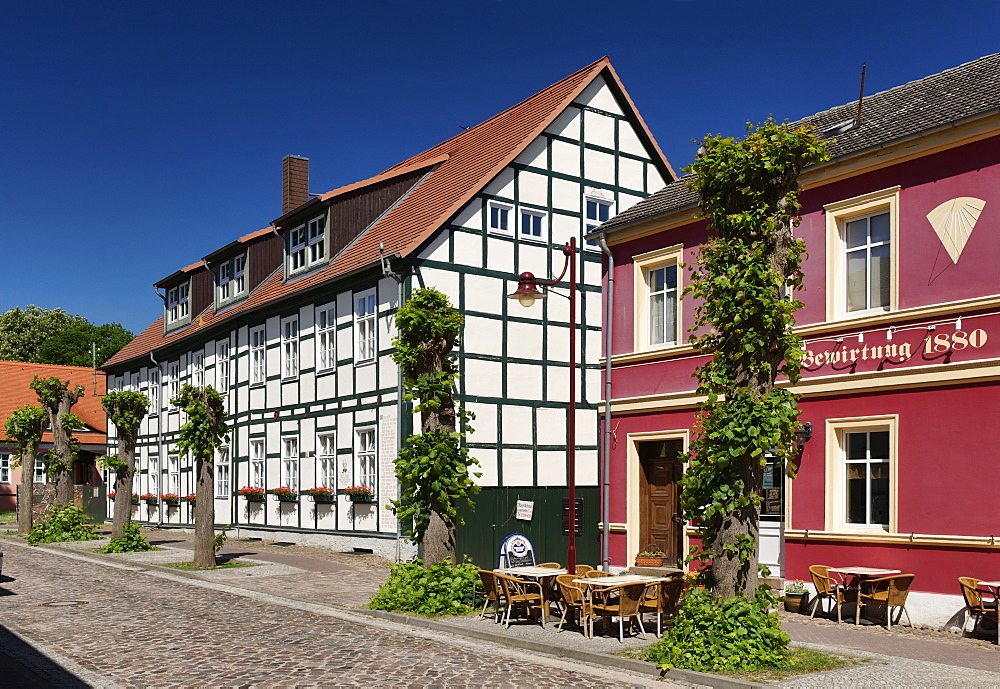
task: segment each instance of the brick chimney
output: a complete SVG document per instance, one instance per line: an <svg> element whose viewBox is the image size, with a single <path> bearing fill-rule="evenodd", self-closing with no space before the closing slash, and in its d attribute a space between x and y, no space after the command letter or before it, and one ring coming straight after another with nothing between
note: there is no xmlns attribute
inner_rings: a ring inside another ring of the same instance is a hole
<svg viewBox="0 0 1000 689"><path fill-rule="evenodd" d="M301 156L287 155L283 160L282 211L283 215L309 200L309 159Z"/></svg>

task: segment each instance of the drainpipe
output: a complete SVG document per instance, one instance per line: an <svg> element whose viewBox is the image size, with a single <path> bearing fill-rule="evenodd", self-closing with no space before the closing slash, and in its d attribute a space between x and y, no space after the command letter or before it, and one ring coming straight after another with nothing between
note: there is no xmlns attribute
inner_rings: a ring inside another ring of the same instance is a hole
<svg viewBox="0 0 1000 689"><path fill-rule="evenodd" d="M608 258L608 267L607 298L605 302L604 325L605 374L604 395L605 403L601 469L602 483L601 489L602 501L601 563L605 572L610 570L611 562L609 550L610 521L610 476L611 424L611 383L612 367L611 363L614 303L614 262L613 255L605 240L605 232L601 231L597 238L598 244L602 251Z"/></svg>
<svg viewBox="0 0 1000 689"><path fill-rule="evenodd" d="M162 436L161 438L162 428L161 409L157 409L157 420L156 443L158 464L157 469L159 472L160 462L165 457L162 457ZM162 373L161 364L157 362L151 349L149 353L149 358L156 367L158 374L157 385L160 385L160 380L162 380ZM162 516L162 509L157 509L158 518L157 529L161 528L163 523ZM162 402L157 394L158 404ZM159 475L157 478L157 485L159 489ZM148 461L147 463L147 472L148 470ZM158 291L157 296L160 296Z"/></svg>
<svg viewBox="0 0 1000 689"><path fill-rule="evenodd" d="M384 244L380 243L379 248L384 277L390 277L397 282L397 309L402 307L404 295L403 277L392 270L390 264L391 259L384 256ZM403 382L401 369L397 366L397 423L396 434L397 456L402 447L403 401ZM395 543L395 561L400 563L402 534L401 523L397 515L397 523Z"/></svg>

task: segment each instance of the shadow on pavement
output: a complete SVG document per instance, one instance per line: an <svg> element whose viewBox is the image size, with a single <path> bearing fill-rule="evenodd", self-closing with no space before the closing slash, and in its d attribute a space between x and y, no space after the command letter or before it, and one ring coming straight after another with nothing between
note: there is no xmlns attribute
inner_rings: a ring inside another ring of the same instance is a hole
<svg viewBox="0 0 1000 689"><path fill-rule="evenodd" d="M87 687L92 686L66 670L0 625L0 665L3 669L2 686L25 688L58 687Z"/></svg>

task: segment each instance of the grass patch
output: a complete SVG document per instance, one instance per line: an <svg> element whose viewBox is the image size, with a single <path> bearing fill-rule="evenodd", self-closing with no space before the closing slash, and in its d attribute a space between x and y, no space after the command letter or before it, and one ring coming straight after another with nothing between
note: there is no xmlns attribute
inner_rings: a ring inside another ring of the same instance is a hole
<svg viewBox="0 0 1000 689"><path fill-rule="evenodd" d="M0 523L9 522L16 522L17 518L16 511L0 511Z"/></svg>
<svg viewBox="0 0 1000 689"><path fill-rule="evenodd" d="M1 533L4 535L18 535L18 531L16 530L6 530Z"/></svg>
<svg viewBox="0 0 1000 689"><path fill-rule="evenodd" d="M231 560L218 564L214 567L202 568L195 567L192 562L166 563L158 563L164 566L187 571L202 571L237 568L256 566L256 563L250 563L237 560Z"/></svg>
<svg viewBox="0 0 1000 689"><path fill-rule="evenodd" d="M107 554L104 549L105 545L101 547L95 548L86 549L90 552L94 552L96 553ZM164 548L152 546L148 551L135 551L138 552L147 552L160 551L167 550ZM117 554L129 554L127 553L114 553Z"/></svg>
<svg viewBox="0 0 1000 689"><path fill-rule="evenodd" d="M751 672L718 672L714 674L765 684L777 682L798 676L850 667L868 662L866 658L836 654L800 647L791 647L785 661L780 667L764 669ZM644 660L649 647L618 650L614 655L625 658Z"/></svg>

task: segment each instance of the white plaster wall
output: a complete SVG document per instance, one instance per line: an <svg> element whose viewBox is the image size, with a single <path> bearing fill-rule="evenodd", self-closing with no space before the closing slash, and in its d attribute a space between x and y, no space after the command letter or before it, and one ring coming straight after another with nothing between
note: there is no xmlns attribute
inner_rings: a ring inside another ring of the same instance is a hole
<svg viewBox="0 0 1000 689"><path fill-rule="evenodd" d="M590 486L597 485L598 479L598 454L597 450L577 450L576 455L576 484Z"/></svg>
<svg viewBox="0 0 1000 689"><path fill-rule="evenodd" d="M621 151L646 158L647 154L638 136L633 128L624 124L619 129L619 147Z"/></svg>
<svg viewBox="0 0 1000 689"><path fill-rule="evenodd" d="M449 238L451 233L447 230L443 230L438 232L434 235L429 243L418 255L420 259L446 262L449 260Z"/></svg>
<svg viewBox="0 0 1000 689"><path fill-rule="evenodd" d="M547 207L549 203L547 177L530 171L523 171L519 173L518 186L518 202Z"/></svg>
<svg viewBox="0 0 1000 689"><path fill-rule="evenodd" d="M506 168L498 174L496 178L485 187L484 193L491 196L499 196L511 200L514 196L514 180L515 172L510 168Z"/></svg>
<svg viewBox="0 0 1000 689"><path fill-rule="evenodd" d="M549 133L568 138L578 140L580 139L580 111L575 108L568 108L563 112L559 114L551 124L544 130Z"/></svg>
<svg viewBox="0 0 1000 689"><path fill-rule="evenodd" d="M463 232L454 232L453 237L455 261L459 264L479 268L483 267L484 259L482 248L482 241L481 236Z"/></svg>
<svg viewBox="0 0 1000 689"><path fill-rule="evenodd" d="M492 397L497 396L503 381L503 366L498 362L467 359L465 364L466 368L465 382L467 395L476 396L487 396Z"/></svg>
<svg viewBox="0 0 1000 689"><path fill-rule="evenodd" d="M552 169L556 172L576 177L580 177L580 151L579 144L558 140L553 140L551 144L552 154Z"/></svg>
<svg viewBox="0 0 1000 689"><path fill-rule="evenodd" d="M647 163L629 158L619 157L619 185L631 189L641 191L645 191L644 171Z"/></svg>
<svg viewBox="0 0 1000 689"><path fill-rule="evenodd" d="M507 397L511 399L530 400L542 399L542 375L543 367L534 365L509 363L507 367Z"/></svg>
<svg viewBox="0 0 1000 689"><path fill-rule="evenodd" d="M467 352L473 352L483 354L500 355L503 341L503 322L496 319L485 318L477 316L467 316L463 336L463 349Z"/></svg>
<svg viewBox="0 0 1000 689"><path fill-rule="evenodd" d="M582 203L579 184L555 177L552 181L552 204L554 208L576 213L580 213ZM579 221L577 221L577 227L579 227Z"/></svg>
<svg viewBox="0 0 1000 689"><path fill-rule="evenodd" d="M464 276L465 288L465 303L467 311L476 311L484 313L500 313L503 306L503 301L508 293L503 282L494 278L469 274ZM505 286L510 287L510 281ZM513 285L516 289L516 280Z"/></svg>
<svg viewBox="0 0 1000 689"><path fill-rule="evenodd" d="M538 485L543 486L567 486L567 456L565 451L538 451Z"/></svg>
<svg viewBox="0 0 1000 689"><path fill-rule="evenodd" d="M477 417L470 423L475 432L468 436L468 441L476 443L497 443L497 405L482 403L470 402L463 405L466 409L474 413Z"/></svg>
<svg viewBox="0 0 1000 689"><path fill-rule="evenodd" d="M455 272L432 268L422 267L420 273L423 279L423 284L427 287L432 287L448 296L454 306L459 303L459 274Z"/></svg>
<svg viewBox="0 0 1000 689"><path fill-rule="evenodd" d="M542 137L538 137L528 145L522 153L515 158L516 163L534 167L547 168L547 140Z"/></svg>
<svg viewBox="0 0 1000 689"><path fill-rule="evenodd" d="M549 262L550 254L554 253L552 249L546 245L536 245L525 242L521 242L519 249L519 260L514 272L519 273L527 271L532 273L537 277L541 279L547 278L549 273Z"/></svg>
<svg viewBox="0 0 1000 689"><path fill-rule="evenodd" d="M532 486L534 478L532 452L529 450L503 449L501 457L504 485L509 486Z"/></svg>
<svg viewBox="0 0 1000 689"><path fill-rule="evenodd" d="M487 241L487 246L486 267L490 269L510 273L511 269L514 264L514 243L508 240L504 240L492 235ZM489 292L497 292L501 287L499 281L493 280L490 283ZM498 296L503 299L506 293L501 293Z"/></svg>
<svg viewBox="0 0 1000 689"><path fill-rule="evenodd" d="M602 114L590 111L584 111L584 136L587 143L598 145L611 149L615 148L615 137L616 119Z"/></svg>
<svg viewBox="0 0 1000 689"><path fill-rule="evenodd" d="M474 479L477 484L484 487L494 487L498 486L498 474L497 451L493 449L476 448L470 452L476 458L479 463L479 468L472 467L472 471L481 473L483 476Z"/></svg>
<svg viewBox="0 0 1000 689"><path fill-rule="evenodd" d="M537 442L541 445L565 445L566 441L567 422L565 409L540 407L536 413L538 431L537 436Z"/></svg>
<svg viewBox="0 0 1000 689"><path fill-rule="evenodd" d="M502 405L502 423L501 436L504 444L533 444L533 421L532 408L528 406L514 405Z"/></svg>
<svg viewBox="0 0 1000 689"><path fill-rule="evenodd" d="M507 324L507 352L509 357L538 361L542 361L542 346L544 330L541 325L537 325L510 321Z"/></svg>

